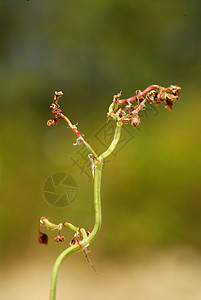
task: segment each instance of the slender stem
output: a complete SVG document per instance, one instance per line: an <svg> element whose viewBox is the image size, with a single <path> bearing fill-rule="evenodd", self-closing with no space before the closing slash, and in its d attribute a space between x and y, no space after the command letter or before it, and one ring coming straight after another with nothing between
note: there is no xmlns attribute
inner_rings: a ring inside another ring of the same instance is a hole
<svg viewBox="0 0 201 300"><path fill-rule="evenodd" d="M68 117L61 113L57 115L61 116L60 117L66 121L68 125L78 137L79 141L83 143L86 146L90 153L92 153L94 157L98 158L98 156L91 146L89 145L83 137L81 133L78 130L76 126L72 124Z"/></svg>
<svg viewBox="0 0 201 300"><path fill-rule="evenodd" d="M79 229L83 236L83 240L78 244L73 245L62 252L57 259L55 263L53 268L51 284L50 291L50 300L55 300L56 294L56 287L59 269L64 259L72 253L80 250L84 250L92 241L97 235L100 229L102 220L101 203L101 198L100 194L101 186L101 177L102 173L103 159L110 155L115 148L120 138L121 133L122 123L117 123L116 129L115 133L114 138L108 149L102 154L98 158L94 157L94 201L95 219L95 223L92 231L89 236L86 235L86 231L83 228ZM46 218L42 218L42 221L49 227L54 228L58 228L59 225L56 225L50 222ZM72 229L78 229L70 223L63 223L64 226L68 226Z"/></svg>
<svg viewBox="0 0 201 300"><path fill-rule="evenodd" d="M80 230L83 235L83 241L80 242L80 244L76 244L68 248L61 253L57 259L55 263L53 268L51 284L50 291L50 300L55 300L56 294L56 287L59 269L64 259L72 253L77 251L83 249L89 245L89 244L95 237L98 233L100 229L101 225L101 201L100 194L101 184L101 180L102 162L95 160L94 184L94 198L95 220L95 224L93 229L88 238L86 235L86 233L84 229L80 229ZM48 225L50 225L50 222L48 222ZM44 221L47 220L46 218Z"/></svg>
<svg viewBox="0 0 201 300"><path fill-rule="evenodd" d="M101 187L101 183L102 167L103 163L98 160L94 159L95 166L93 167L95 168L94 173L94 202L95 218L95 222L94 227L91 233L88 238L83 242L88 243L89 243L95 238L98 233L100 229L102 220L101 203L101 198L100 193Z"/></svg>
<svg viewBox="0 0 201 300"><path fill-rule="evenodd" d="M105 152L100 155L98 159L102 161L113 152L115 148L119 141L121 134L122 123L118 123L117 122L116 127L114 138L109 147Z"/></svg>
<svg viewBox="0 0 201 300"><path fill-rule="evenodd" d="M55 300L56 294L56 286L57 282L58 274L60 267L61 264L66 257L72 253L78 251L80 249L80 245L76 244L72 246L63 251L56 260L56 261L53 268L51 283L50 288L50 300Z"/></svg>
<svg viewBox="0 0 201 300"><path fill-rule="evenodd" d="M144 90L145 91L139 92L135 95L127 99L123 99L119 100L119 103L123 103L128 104L128 103L133 101L137 99L138 96L144 95L148 92L153 89L157 89L158 87L158 85L151 85Z"/></svg>
<svg viewBox="0 0 201 300"><path fill-rule="evenodd" d="M78 130L76 126L77 125L73 125L68 117L66 116L62 113L57 113L58 116L66 121L68 125L78 137L82 138L82 135Z"/></svg>
<svg viewBox="0 0 201 300"><path fill-rule="evenodd" d="M48 228L61 230L63 226L64 227L68 227L72 230L76 232L77 231L79 230L79 227L75 227L73 224L66 222L58 224L58 225L51 222L45 217L41 217L40 221L41 223L39 224L44 225L46 225Z"/></svg>
<svg viewBox="0 0 201 300"><path fill-rule="evenodd" d="M90 153L92 153L95 158L98 158L98 156L91 146L83 139L83 144L86 146Z"/></svg>

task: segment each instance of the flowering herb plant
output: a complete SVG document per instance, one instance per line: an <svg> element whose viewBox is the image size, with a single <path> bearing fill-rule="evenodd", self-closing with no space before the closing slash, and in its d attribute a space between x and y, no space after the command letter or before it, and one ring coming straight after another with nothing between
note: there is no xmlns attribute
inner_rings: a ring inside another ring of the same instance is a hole
<svg viewBox="0 0 201 300"><path fill-rule="evenodd" d="M146 109L146 103L154 105L158 105L163 102L167 110L171 111L174 103L178 99L180 87L176 85L170 85L167 89L158 85L151 85L143 91L137 91L135 95L127 99L121 99L121 92L113 97L113 100L108 109L107 118L116 122L116 128L113 140L107 150L100 155L97 154L85 139L83 134L78 131L77 126L72 124L68 117L63 114L58 103L59 98L64 94L61 92L55 92L53 102L50 107L55 118L48 120L47 125L52 126L57 123L61 119L65 120L69 128L71 128L77 136L76 143L73 145L79 145L84 144L88 150L89 154L88 155L92 165L92 171L94 182L94 202L95 222L92 231L90 232L81 227L75 226L68 222L64 222L59 224L54 224L45 217L40 217L39 228L39 243L47 245L48 243L48 237L46 233L41 232L41 227L44 226L50 229L54 229L58 230L58 235L54 238L54 242L62 242L66 239L61 233L64 228L67 227L72 230L74 234L70 242L70 246L61 253L57 259L53 268L50 292L50 300L55 300L56 294L56 287L59 268L64 259L72 253L83 250L86 255L86 251L91 243L97 235L100 229L102 216L101 207L101 197L100 197L102 169L105 158L109 156L114 150L120 139L122 127L124 125L130 123L135 127L139 126L140 122L139 112Z"/></svg>

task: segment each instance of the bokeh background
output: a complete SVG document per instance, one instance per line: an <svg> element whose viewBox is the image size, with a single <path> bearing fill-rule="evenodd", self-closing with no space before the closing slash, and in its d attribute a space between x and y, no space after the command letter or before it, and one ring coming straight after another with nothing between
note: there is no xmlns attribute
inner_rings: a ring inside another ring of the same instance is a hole
<svg viewBox="0 0 201 300"><path fill-rule="evenodd" d="M56 223L68 221L91 230L94 221L93 202L93 184L86 172L90 172L90 166L78 153L78 148L73 146L76 136L61 122L54 128L46 127L46 121L51 117L50 106L55 90L63 90L64 96L60 102L63 110L71 119L73 123L79 122L79 129L94 148L101 152L112 136L107 131L106 112L114 94L122 90L124 99L133 96L138 89L142 90L151 84L158 84L166 87L174 83L182 87L179 100L174 106L173 112L166 112L162 104L154 111L151 107L142 116L142 123L137 131L127 124L124 139L128 139L115 156L111 156L105 165L103 173L102 190L103 225L99 235L92 245L90 257L100 275L95 274L81 254L75 254L64 263L59 277L58 300L72 296L76 299L121 299L125 298L142 300L149 299L201 300L201 288L199 279L201 275L201 202L200 179L201 159L200 150L201 142L200 93L201 71L201 2L197 0L142 1L98 0L57 1L47 0L8 0L0 2L0 84L1 88L0 131L0 187L1 191L0 210L0 250L1 270L0 299L48 299L51 270L55 259L71 239L72 233L65 229L66 242L58 245L52 242L56 232L49 232L50 243L47 247L37 243L38 221L41 216L46 216ZM61 209L50 206L43 198L43 185L47 177L56 172L67 172L77 181L78 195L71 205ZM79 158L82 169L72 162Z"/></svg>

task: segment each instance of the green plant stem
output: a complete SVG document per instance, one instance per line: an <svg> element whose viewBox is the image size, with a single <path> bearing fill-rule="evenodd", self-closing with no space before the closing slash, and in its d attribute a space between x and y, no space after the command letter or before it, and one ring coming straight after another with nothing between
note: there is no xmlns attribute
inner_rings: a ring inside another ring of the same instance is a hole
<svg viewBox="0 0 201 300"><path fill-rule="evenodd" d="M80 245L76 244L72 246L71 246L62 252L56 260L56 261L53 268L52 275L51 283L50 288L50 300L55 300L56 294L56 286L57 282L58 274L60 267L61 264L66 257L72 253L78 251L80 249Z"/></svg>
<svg viewBox="0 0 201 300"><path fill-rule="evenodd" d="M82 141L84 145L85 145L89 152L90 153L92 153L95 158L98 158L98 156L91 146L86 142L87 141L83 139Z"/></svg>
<svg viewBox="0 0 201 300"><path fill-rule="evenodd" d="M71 246L62 252L57 259L55 263L53 268L51 284L50 291L50 300L55 300L56 294L56 287L59 269L64 259L72 253L80 250L84 250L94 239L97 235L100 229L102 220L101 203L101 197L100 193L101 189L101 178L102 172L103 160L113 152L119 141L121 133L122 123L117 122L114 138L107 150L98 157L93 157L94 169L94 201L95 219L95 223L93 229L91 233L87 238L85 229L80 229L83 236L83 240L78 244ZM47 220L46 218L43 218L43 222L49 227L54 229L58 228L58 225L55 225ZM66 223L66 226L70 227L72 229L77 229L76 227L69 223ZM68 226L67 224L69 224L72 226Z"/></svg>
<svg viewBox="0 0 201 300"><path fill-rule="evenodd" d="M94 227L91 233L87 239L85 241L86 243L90 243L96 236L98 233L100 229L102 220L101 205L101 198L100 193L101 187L101 183L102 167L103 163L98 160L94 159L94 182L94 202L95 218L95 222Z"/></svg>
<svg viewBox="0 0 201 300"><path fill-rule="evenodd" d="M41 225L45 225L49 228L54 229L52 230L56 229L60 230L64 227L68 227L72 230L76 232L77 231L79 231L79 227L75 227L73 224L66 222L58 224L58 225L51 222L45 217L41 217Z"/></svg>
<svg viewBox="0 0 201 300"><path fill-rule="evenodd" d="M121 131L122 127L123 124L119 122L117 122L116 127L115 134L113 140L110 145L108 149L103 153L99 156L99 160L103 161L103 160L113 152L119 141L121 135Z"/></svg>

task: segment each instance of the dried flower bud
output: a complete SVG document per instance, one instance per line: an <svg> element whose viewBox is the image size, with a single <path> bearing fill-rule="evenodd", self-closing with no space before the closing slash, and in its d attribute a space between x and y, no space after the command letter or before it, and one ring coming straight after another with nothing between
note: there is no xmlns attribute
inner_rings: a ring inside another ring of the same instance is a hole
<svg viewBox="0 0 201 300"><path fill-rule="evenodd" d="M55 102L57 102L59 98L63 95L63 92L61 91L57 92L56 90L55 93L55 94L53 102L54 103L58 104Z"/></svg>
<svg viewBox="0 0 201 300"><path fill-rule="evenodd" d="M165 108L170 111L171 111L173 106L173 102L177 101L179 96L179 91L181 88L177 86L170 86L170 87L166 89L170 92L168 93L166 93L166 98L164 102L165 102Z"/></svg>
<svg viewBox="0 0 201 300"><path fill-rule="evenodd" d="M159 89L158 94L157 92L153 100L153 104L157 106L162 102L164 101L166 97L165 94L166 94L164 90L163 89Z"/></svg>
<svg viewBox="0 0 201 300"><path fill-rule="evenodd" d="M172 93L173 94L178 96L179 90L182 88L177 85L170 85L170 87L166 89L168 91Z"/></svg>
<svg viewBox="0 0 201 300"><path fill-rule="evenodd" d="M54 242L62 242L66 239L65 238L63 235L59 235L54 238Z"/></svg>
<svg viewBox="0 0 201 300"><path fill-rule="evenodd" d="M56 115L59 115L61 113L61 109L60 109L56 107L55 106L52 110L52 113Z"/></svg>
<svg viewBox="0 0 201 300"><path fill-rule="evenodd" d="M126 115L125 111L123 109L119 108L116 113L116 115L120 118L121 118Z"/></svg>
<svg viewBox="0 0 201 300"><path fill-rule="evenodd" d="M71 247L72 246L78 243L79 243L78 239L74 236L72 240L70 242Z"/></svg>
<svg viewBox="0 0 201 300"><path fill-rule="evenodd" d="M63 94L63 92L62 91L58 91L60 92L55 91L55 95L58 96L62 96Z"/></svg>
<svg viewBox="0 0 201 300"><path fill-rule="evenodd" d="M182 88L178 87L180 86L174 85L169 86L171 87L165 88L158 86L158 91L156 95L158 96L154 98L153 102L155 105L159 105L160 103L164 101L165 107L167 110L171 111L173 106L173 102L177 101L179 96L179 90ZM149 96L150 92L148 95L148 98L150 98Z"/></svg>
<svg viewBox="0 0 201 300"><path fill-rule="evenodd" d="M39 243L46 245L48 245L48 235L44 233L40 232L39 231L39 235L38 239Z"/></svg>
<svg viewBox="0 0 201 300"><path fill-rule="evenodd" d="M137 115L133 116L133 117L131 121L131 124L135 127L136 127L140 124L141 120L140 122L140 117Z"/></svg>
<svg viewBox="0 0 201 300"><path fill-rule="evenodd" d="M54 118L56 119L51 119L47 121L47 125L50 127L56 124L58 120L59 119Z"/></svg>
<svg viewBox="0 0 201 300"><path fill-rule="evenodd" d="M120 99L122 92L121 90L118 94L113 96L113 102L116 102Z"/></svg>
<svg viewBox="0 0 201 300"><path fill-rule="evenodd" d="M147 93L146 98L147 103L150 104L155 101L156 101L157 97L157 92L155 90L151 90L151 91Z"/></svg>
<svg viewBox="0 0 201 300"><path fill-rule="evenodd" d="M79 137L77 138L75 143L73 143L74 146L78 145L78 146L82 145L83 141L83 138L81 137Z"/></svg>
<svg viewBox="0 0 201 300"><path fill-rule="evenodd" d="M142 90L137 90L136 93L136 100L137 104L140 104L145 98L141 91Z"/></svg>
<svg viewBox="0 0 201 300"><path fill-rule="evenodd" d="M168 99L164 101L165 105L165 108L170 111L172 111L173 103L171 100Z"/></svg>

